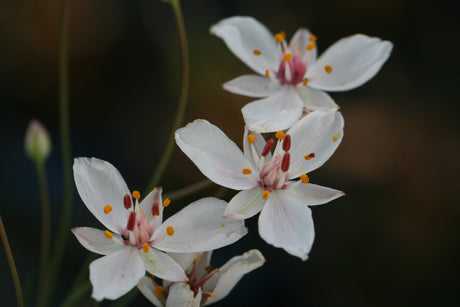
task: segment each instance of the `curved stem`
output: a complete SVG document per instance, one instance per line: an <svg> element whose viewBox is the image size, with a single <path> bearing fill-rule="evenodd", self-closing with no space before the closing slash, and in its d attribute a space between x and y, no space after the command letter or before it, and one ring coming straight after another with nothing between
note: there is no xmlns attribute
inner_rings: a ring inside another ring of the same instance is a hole
<svg viewBox="0 0 460 307"><path fill-rule="evenodd" d="M40 274L38 288L38 306L45 306L47 297L49 281L49 258L50 250L51 228L50 207L47 183L46 171L44 162L40 162L36 164L37 170L38 180L42 210L41 215L42 215L41 226L41 244L40 267Z"/></svg>
<svg viewBox="0 0 460 307"><path fill-rule="evenodd" d="M186 106L189 87L189 72L188 49L185 28L184 22L180 5L179 0L170 2L173 8L176 22L177 23L180 46L182 64L181 81L181 91L178 108L171 135L155 172L148 186L147 192L151 190L158 185L165 171L173 152L175 143L174 136L175 131L180 128L184 117Z"/></svg>
<svg viewBox="0 0 460 307"><path fill-rule="evenodd" d="M172 192L168 193L165 194L164 198L169 198L175 200L182 198L188 195L206 188L212 185L214 183L208 179L205 179L201 181L191 185Z"/></svg>
<svg viewBox="0 0 460 307"><path fill-rule="evenodd" d="M5 251L7 259L10 269L16 293L18 307L22 307L24 306L22 293L20 282L12 253L10 247L4 226L1 217L0 218L0 235Z"/></svg>
<svg viewBox="0 0 460 307"><path fill-rule="evenodd" d="M62 0L62 11L60 29L59 58L59 96L61 144L63 169L64 175L64 192L63 209L59 227L53 251L52 264L50 275L50 290L54 290L66 242L68 236L72 212L73 187L72 180L72 162L70 138L69 94L68 67L68 38L70 18L70 0Z"/></svg>

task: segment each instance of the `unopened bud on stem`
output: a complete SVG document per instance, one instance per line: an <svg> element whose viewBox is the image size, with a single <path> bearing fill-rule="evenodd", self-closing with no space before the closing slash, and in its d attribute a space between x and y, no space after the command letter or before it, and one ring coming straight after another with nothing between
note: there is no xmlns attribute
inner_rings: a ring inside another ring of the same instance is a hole
<svg viewBox="0 0 460 307"><path fill-rule="evenodd" d="M25 139L25 150L27 155L33 160L37 163L41 163L45 161L48 157L51 151L51 140L47 130L39 121L34 119L30 123L26 132Z"/></svg>

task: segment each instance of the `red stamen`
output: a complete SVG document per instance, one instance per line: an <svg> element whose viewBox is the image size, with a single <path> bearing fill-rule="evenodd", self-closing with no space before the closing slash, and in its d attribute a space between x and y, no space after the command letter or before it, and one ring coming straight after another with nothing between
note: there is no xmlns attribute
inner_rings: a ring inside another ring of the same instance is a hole
<svg viewBox="0 0 460 307"><path fill-rule="evenodd" d="M132 205L132 200L130 195L128 194L126 194L123 199L124 205L126 209L130 209Z"/></svg>
<svg viewBox="0 0 460 307"><path fill-rule="evenodd" d="M285 152L289 151L289 150L291 146L291 139L290 135L286 134L284 139L283 142L282 147Z"/></svg>
<svg viewBox="0 0 460 307"><path fill-rule="evenodd" d="M281 169L283 172L287 172L289 168L290 162L290 154L287 152L286 152L283 157L281 165Z"/></svg>
<svg viewBox="0 0 460 307"><path fill-rule="evenodd" d="M268 155L268 154L271 150L274 144L274 140L273 139L269 139L266 144L262 152L262 156L264 156L264 157Z"/></svg>
<svg viewBox="0 0 460 307"><path fill-rule="evenodd" d="M159 204L156 202L155 202L152 207L152 212L153 216L158 216L160 215L159 208Z"/></svg>
<svg viewBox="0 0 460 307"><path fill-rule="evenodd" d="M134 229L134 227L136 223L136 213L132 211L130 214L127 225L127 229L130 231L133 231Z"/></svg>

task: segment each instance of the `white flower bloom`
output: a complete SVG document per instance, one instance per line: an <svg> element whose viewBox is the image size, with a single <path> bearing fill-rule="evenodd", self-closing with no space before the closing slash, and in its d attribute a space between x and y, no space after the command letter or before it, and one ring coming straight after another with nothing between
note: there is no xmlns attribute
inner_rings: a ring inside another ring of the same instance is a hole
<svg viewBox="0 0 460 307"><path fill-rule="evenodd" d="M259 217L259 233L263 239L274 246L283 248L289 253L306 261L314 239L314 228L310 210L307 206L323 204L345 194L340 191L308 183L307 173L321 166L331 156L338 146L343 136L343 117L336 109L327 112L321 111L313 111L298 122L285 134L281 131L277 132L278 143L272 156L271 150L275 142L271 139L266 142L261 135L253 134L246 129L244 140L244 153L217 127L204 120L197 120L176 131L176 143L182 150L197 166L203 174L216 183L229 188L242 191L235 195L226 208L223 216L238 219L246 219L262 211ZM290 180L299 177L298 181Z"/></svg>
<svg viewBox="0 0 460 307"><path fill-rule="evenodd" d="M263 265L265 260L262 254L257 250L250 250L242 255L234 257L219 269L212 269L210 262L212 252L180 254L176 253L168 253L181 265L188 277L188 282L172 282L163 281L162 287L149 277L143 277L139 283L138 287L145 297L157 307L196 307L208 305L216 302L226 297L242 277L246 274Z"/></svg>
<svg viewBox="0 0 460 307"><path fill-rule="evenodd" d="M374 76L388 58L392 49L392 43L381 39L360 34L341 39L330 47L317 60L316 36L312 35L307 29L300 28L294 35L290 43L286 44L284 31L273 36L266 27L252 17L243 17L237 16L222 20L211 28L211 33L223 39L230 50L241 60L259 75L244 75L224 84L224 89L234 93L251 97L262 98L246 105L242 110L245 121L250 130L258 132L269 132L287 129L299 120L304 111L325 110L338 107L329 95L325 91L343 91L355 88L366 82Z"/></svg>
<svg viewBox="0 0 460 307"><path fill-rule="evenodd" d="M77 158L74 164L74 178L79 195L89 210L108 230L104 231L87 227L74 228L72 231L80 243L89 250L105 256L90 263L90 279L93 286L93 298L99 301L103 299L117 299L133 288L145 274L145 270L162 279L174 281L188 281L187 277L181 267L172 258L161 251L176 252L200 252L215 249L233 243L247 233L244 223L222 217L226 202L211 197L201 199L189 205L163 222L163 208L169 205L170 199L162 201L161 188L156 188L139 203L140 192L132 191L133 201L129 189L117 169L109 163L95 158Z"/></svg>

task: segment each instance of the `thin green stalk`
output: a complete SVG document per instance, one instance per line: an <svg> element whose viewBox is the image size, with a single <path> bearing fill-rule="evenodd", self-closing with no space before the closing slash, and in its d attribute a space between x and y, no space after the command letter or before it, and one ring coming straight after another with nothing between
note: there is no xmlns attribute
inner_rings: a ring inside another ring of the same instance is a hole
<svg viewBox="0 0 460 307"><path fill-rule="evenodd" d="M206 188L212 185L214 183L208 179L205 179L201 181L191 185L172 192L168 193L164 195L164 198L169 198L173 200L176 200L187 196L191 194Z"/></svg>
<svg viewBox="0 0 460 307"><path fill-rule="evenodd" d="M62 158L64 178L64 192L63 209L61 218L53 251L52 264L50 275L50 291L52 292L55 287L67 239L70 232L70 224L72 212L73 185L72 180L72 162L70 138L69 92L68 69L68 43L70 16L70 0L62 0L62 10L60 28L59 57L59 89L60 131Z"/></svg>
<svg viewBox="0 0 460 307"><path fill-rule="evenodd" d="M20 282L12 253L10 247L4 226L1 217L0 218L0 235L5 251L7 259L10 269L16 293L18 307L22 307L24 306L22 293Z"/></svg>
<svg viewBox="0 0 460 307"><path fill-rule="evenodd" d="M147 192L149 191L159 184L168 164L173 152L175 143L174 136L175 131L181 127L185 112L189 87L189 72L188 49L185 28L184 22L180 5L179 0L175 0L170 2L173 9L177 25L180 44L181 60L182 69L181 74L181 90L178 108L172 131L165 149L158 165L148 186Z"/></svg>
<svg viewBox="0 0 460 307"><path fill-rule="evenodd" d="M51 229L50 207L47 183L46 169L44 161L36 163L41 203L42 210L41 215L42 216L41 223L41 244L40 267L39 275L38 294L38 306L46 306L46 296L48 292L49 280L49 269L50 251Z"/></svg>

